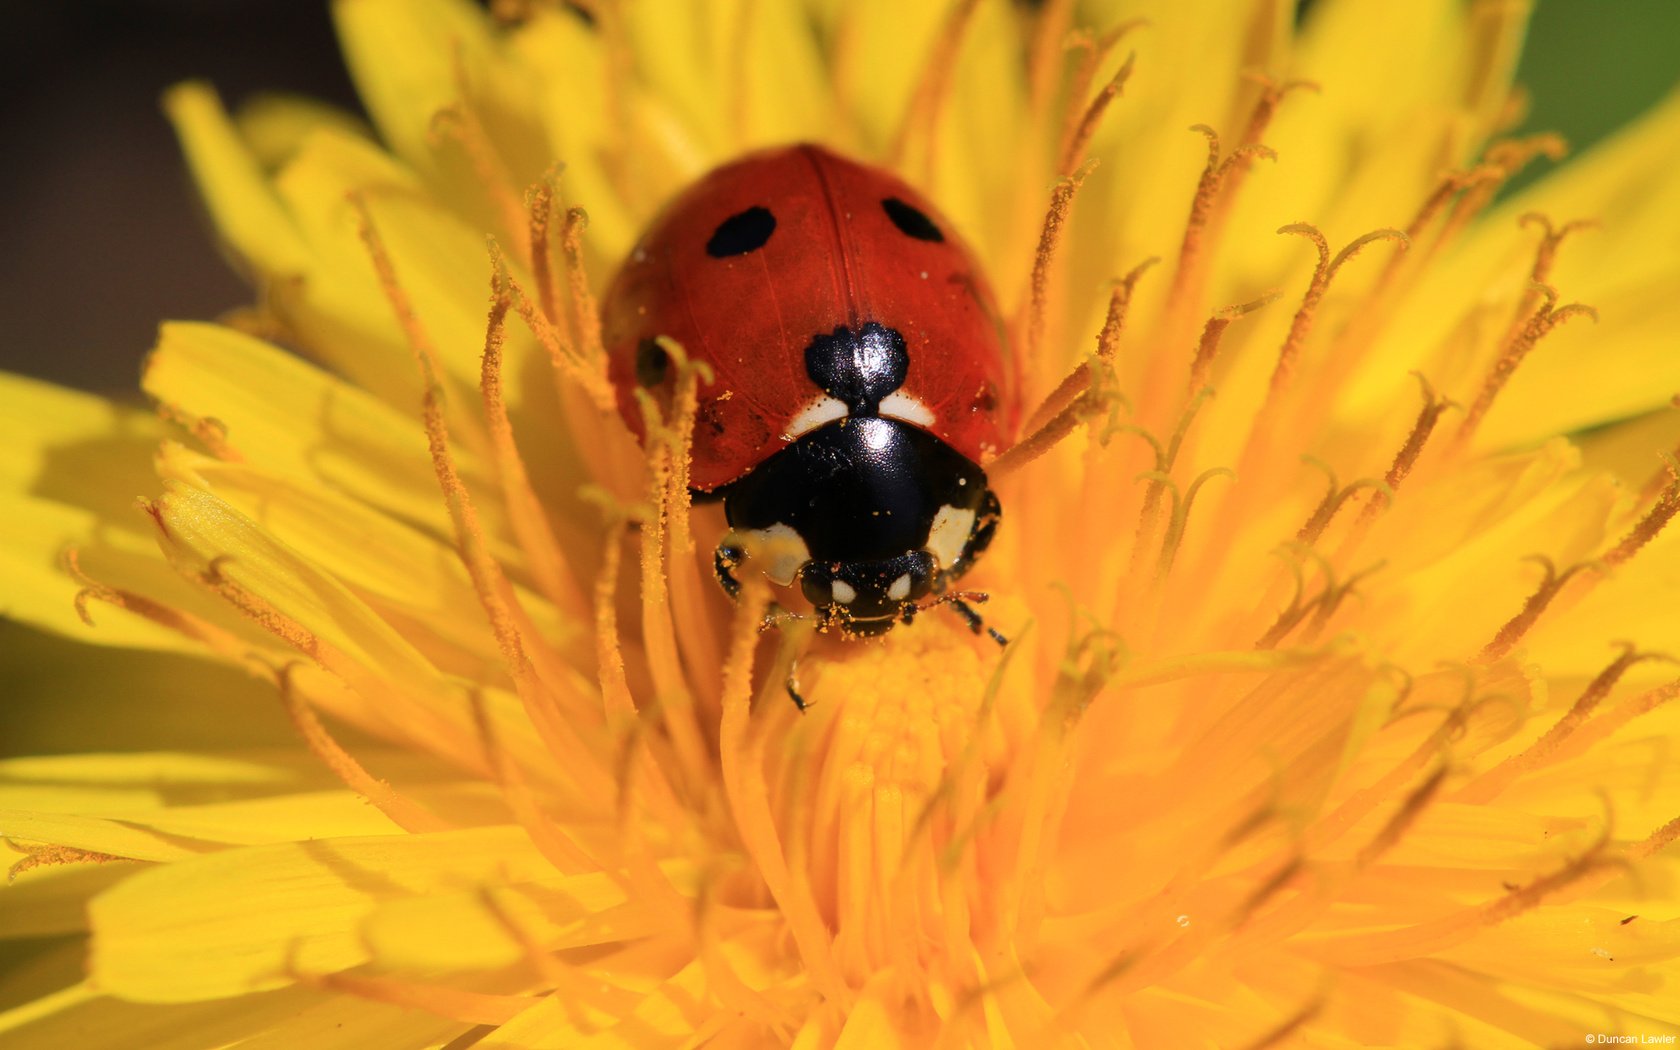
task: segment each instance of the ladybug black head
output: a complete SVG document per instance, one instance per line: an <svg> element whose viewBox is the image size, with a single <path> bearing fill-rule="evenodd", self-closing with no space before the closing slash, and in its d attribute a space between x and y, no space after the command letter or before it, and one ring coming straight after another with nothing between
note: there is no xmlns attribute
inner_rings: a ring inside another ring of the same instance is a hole
<svg viewBox="0 0 1680 1050"><path fill-rule="evenodd" d="M928 431L893 418L845 416L812 430L721 491L732 534L720 549L720 580L732 589L734 568L750 555L774 583L798 585L824 623L851 635L877 635L912 617L919 603L965 572L991 539L1001 512L981 469Z"/></svg>
<svg viewBox="0 0 1680 1050"><path fill-rule="evenodd" d="M808 561L798 574L801 589L825 624L838 626L849 634L871 635L883 633L931 593L937 569L932 556L923 549L880 561L826 563Z"/></svg>

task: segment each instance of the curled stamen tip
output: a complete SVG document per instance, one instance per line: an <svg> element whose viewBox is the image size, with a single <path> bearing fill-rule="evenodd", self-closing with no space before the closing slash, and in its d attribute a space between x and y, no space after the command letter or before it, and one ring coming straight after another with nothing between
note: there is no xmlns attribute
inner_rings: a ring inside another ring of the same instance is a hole
<svg viewBox="0 0 1680 1050"><path fill-rule="evenodd" d="M1599 314L1596 308L1586 304L1572 303L1551 311L1547 319L1553 323L1559 323L1577 316L1587 316L1596 324L1599 320Z"/></svg>
<svg viewBox="0 0 1680 1050"><path fill-rule="evenodd" d="M1281 289L1274 289L1253 300L1244 303L1227 306L1219 309L1212 315L1214 319L1227 321L1237 319L1264 307L1278 300L1283 294Z"/></svg>
<svg viewBox="0 0 1680 1050"><path fill-rule="evenodd" d="M1145 272L1162 261L1161 256L1150 256L1139 263L1123 278L1121 283L1128 283L1139 277ZM1676 394L1674 400L1677 406L1680 406L1680 394Z"/></svg>
<svg viewBox="0 0 1680 1050"><path fill-rule="evenodd" d="M1153 28L1154 22L1148 17L1138 17L1120 23L1114 26L1106 35L1111 42L1116 42L1135 30Z"/></svg>
<svg viewBox="0 0 1680 1050"><path fill-rule="evenodd" d="M457 130L463 117L459 102L452 102L444 105L432 113L427 122L427 136L430 144L434 146L438 145L441 137L452 133Z"/></svg>
<svg viewBox="0 0 1680 1050"><path fill-rule="evenodd" d="M1093 157L1087 159L1076 169L1063 176L1058 182L1058 186L1076 188L1100 165L1100 158Z"/></svg>

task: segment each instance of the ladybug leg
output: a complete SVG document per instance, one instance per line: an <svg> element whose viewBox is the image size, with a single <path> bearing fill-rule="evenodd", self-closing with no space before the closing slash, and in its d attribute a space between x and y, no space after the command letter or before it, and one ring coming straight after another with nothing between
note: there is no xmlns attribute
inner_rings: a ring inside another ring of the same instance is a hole
<svg viewBox="0 0 1680 1050"><path fill-rule="evenodd" d="M1008 645L1006 637L995 629L986 625L982 617L962 598L950 597L945 600L962 618L973 633L980 634L983 630L1000 646ZM981 601L985 600L985 595L969 595L970 598Z"/></svg>
<svg viewBox="0 0 1680 1050"><path fill-rule="evenodd" d="M741 588L739 580L734 576L733 571L744 559L745 555L741 547L726 543L718 546L714 553L714 573L720 585L731 599L738 598Z"/></svg>

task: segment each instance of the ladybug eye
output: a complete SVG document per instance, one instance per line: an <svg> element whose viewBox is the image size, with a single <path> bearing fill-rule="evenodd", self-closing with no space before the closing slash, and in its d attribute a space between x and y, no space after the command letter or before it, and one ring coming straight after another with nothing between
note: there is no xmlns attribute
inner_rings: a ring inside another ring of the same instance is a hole
<svg viewBox="0 0 1680 1050"><path fill-rule="evenodd" d="M668 373L670 362L669 354L654 338L642 339L638 345L635 363L635 372L638 383L644 387L655 387L664 381Z"/></svg>
<svg viewBox="0 0 1680 1050"><path fill-rule="evenodd" d="M895 226L906 235L916 239L931 242L944 242L943 232L924 212L896 197L882 199L882 208Z"/></svg>
<svg viewBox="0 0 1680 1050"><path fill-rule="evenodd" d="M709 255L715 258L722 258L749 253L763 246L769 239L776 227L776 219L768 209L760 206L754 206L732 216L722 222L707 243L706 249Z"/></svg>

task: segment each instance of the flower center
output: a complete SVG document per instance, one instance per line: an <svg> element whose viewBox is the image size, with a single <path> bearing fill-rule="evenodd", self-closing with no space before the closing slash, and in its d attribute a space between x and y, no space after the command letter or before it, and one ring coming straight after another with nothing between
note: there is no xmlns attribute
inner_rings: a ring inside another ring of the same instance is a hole
<svg viewBox="0 0 1680 1050"><path fill-rule="evenodd" d="M987 795L984 726L980 719L989 671L969 640L952 629L902 632L845 660L824 664L811 697L823 718L806 720L813 732L800 747L803 725L791 736L778 780L783 789L776 808L788 819L783 833L792 850L809 850L807 870L817 904L835 935L834 954L849 978L860 984L885 966L903 973L941 968L941 961L968 936L967 916L976 886L969 838Z"/></svg>

